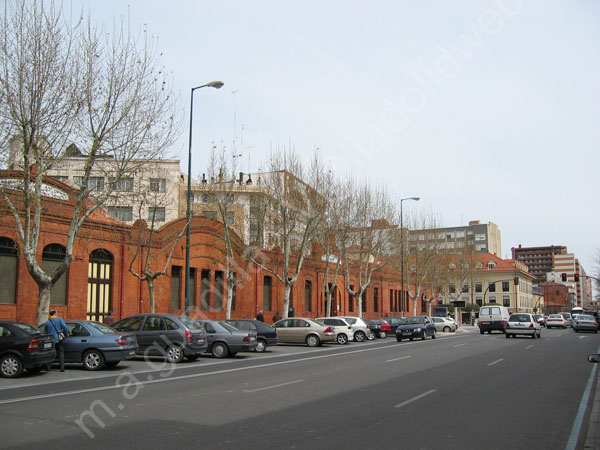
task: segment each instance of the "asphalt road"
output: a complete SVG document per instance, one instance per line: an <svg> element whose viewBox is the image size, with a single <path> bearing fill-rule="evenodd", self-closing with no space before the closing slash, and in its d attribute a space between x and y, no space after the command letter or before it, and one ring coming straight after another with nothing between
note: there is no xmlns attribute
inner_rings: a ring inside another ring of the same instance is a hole
<svg viewBox="0 0 600 450"><path fill-rule="evenodd" d="M475 333L438 334L438 339L398 343L393 339L311 349L301 346L279 346L264 354L239 353L235 358L220 361L209 357L171 367L158 360L127 362L117 368L92 374L74 366L63 374L55 371L27 376L16 380L0 380L0 449L67 449L148 448L193 449L378 449L382 448L423 449L566 449L593 365L587 362L586 355L599 351L600 335L557 330L542 330L542 339L519 338L506 340L502 334L482 335ZM580 434L586 432L585 419Z"/></svg>

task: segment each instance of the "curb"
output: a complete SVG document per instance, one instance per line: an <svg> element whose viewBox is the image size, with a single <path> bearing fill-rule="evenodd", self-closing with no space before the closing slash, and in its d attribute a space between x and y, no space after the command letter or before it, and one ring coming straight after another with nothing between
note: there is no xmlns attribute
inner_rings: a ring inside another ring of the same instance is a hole
<svg viewBox="0 0 600 450"><path fill-rule="evenodd" d="M587 450L597 449L598 437L600 429L600 392L598 389L598 384L596 379L596 387L593 401L592 405L588 427L583 448Z"/></svg>

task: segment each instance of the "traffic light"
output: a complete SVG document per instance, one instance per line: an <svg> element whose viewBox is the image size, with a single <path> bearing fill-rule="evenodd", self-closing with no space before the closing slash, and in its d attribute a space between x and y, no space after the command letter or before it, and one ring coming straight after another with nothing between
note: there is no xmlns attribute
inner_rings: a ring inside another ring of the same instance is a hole
<svg viewBox="0 0 600 450"><path fill-rule="evenodd" d="M574 280L575 282L579 282L579 275L580 274L576 273L574 275Z"/></svg>
<svg viewBox="0 0 600 450"><path fill-rule="evenodd" d="M561 280L564 282L568 281L567 280L567 275L566 273L562 273L561 276Z"/></svg>

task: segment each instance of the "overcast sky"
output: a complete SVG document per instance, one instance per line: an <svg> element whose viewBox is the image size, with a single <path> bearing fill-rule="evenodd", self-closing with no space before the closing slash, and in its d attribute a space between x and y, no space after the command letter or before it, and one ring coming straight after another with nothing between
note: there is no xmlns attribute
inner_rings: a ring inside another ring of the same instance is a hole
<svg viewBox="0 0 600 450"><path fill-rule="evenodd" d="M308 155L317 147L339 172L385 184L397 197L420 196L422 201L405 203L404 208L435 212L446 226L466 225L470 219L497 223L502 233L502 257L509 257L512 246L564 245L579 258L588 273L597 273L596 261L600 245L597 171L600 161L600 2L594 0L536 1L513 0L431 1L236 1L73 0L74 8L88 7L94 20L108 24L127 15L135 31L145 27L158 41L164 65L173 75L176 92L181 96L183 136L173 151L187 171L187 156L190 88L218 79L226 84L221 90L203 89L195 92L193 136L193 176L203 171L212 142L239 150L243 171L255 171L271 148L293 145L299 153Z"/></svg>

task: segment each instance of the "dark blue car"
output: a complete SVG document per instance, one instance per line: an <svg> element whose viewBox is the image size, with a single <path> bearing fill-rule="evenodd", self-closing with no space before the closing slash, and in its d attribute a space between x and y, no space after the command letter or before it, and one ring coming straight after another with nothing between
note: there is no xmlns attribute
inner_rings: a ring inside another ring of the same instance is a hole
<svg viewBox="0 0 600 450"><path fill-rule="evenodd" d="M105 366L114 367L122 361L135 357L138 345L135 335L120 332L101 323L81 320L83 321L66 321L69 332L69 336L62 341L64 350L66 363L82 363L85 370L99 370Z"/></svg>
<svg viewBox="0 0 600 450"><path fill-rule="evenodd" d="M396 328L396 340L399 342L406 338L412 341L415 338L421 338L423 341L428 336L435 340L436 336L436 332L434 323L429 316L414 316L405 318L405 321Z"/></svg>

